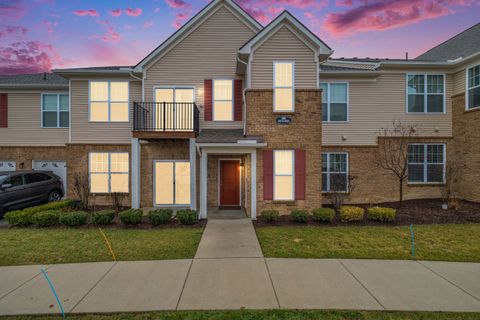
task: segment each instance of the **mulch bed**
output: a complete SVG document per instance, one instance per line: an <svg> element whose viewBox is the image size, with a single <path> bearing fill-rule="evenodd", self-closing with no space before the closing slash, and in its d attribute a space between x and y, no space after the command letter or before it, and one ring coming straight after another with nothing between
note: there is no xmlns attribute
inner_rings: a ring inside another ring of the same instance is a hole
<svg viewBox="0 0 480 320"><path fill-rule="evenodd" d="M366 215L363 221L352 223L341 223L338 213L332 223L322 223L313 221L311 216L307 224L300 224L295 222L290 219L289 215L283 215L279 217L279 221L273 223L265 222L260 218L254 222L256 227L279 226L297 226L301 225L334 226L350 226L355 225L359 226L390 225L429 224L452 224L475 223L480 223L480 203L464 201L459 201L459 208L444 210L441 207L442 201L437 199L429 200L414 200L404 201L402 209L398 209L398 203L383 203L378 206L385 207L397 208L396 220L392 222L382 222L367 220ZM369 205L357 205L366 209L373 206Z"/></svg>

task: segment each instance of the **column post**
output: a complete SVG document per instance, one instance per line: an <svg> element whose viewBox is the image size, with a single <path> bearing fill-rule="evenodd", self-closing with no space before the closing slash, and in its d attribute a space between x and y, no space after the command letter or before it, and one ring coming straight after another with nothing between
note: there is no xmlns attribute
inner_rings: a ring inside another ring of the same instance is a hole
<svg viewBox="0 0 480 320"><path fill-rule="evenodd" d="M208 154L204 151L202 151L200 161L200 216L199 214L200 219L203 219L207 218L207 172Z"/></svg>
<svg viewBox="0 0 480 320"><path fill-rule="evenodd" d="M257 176L256 172L257 168L257 151L255 148L251 153L251 219L256 221L257 217Z"/></svg>
<svg viewBox="0 0 480 320"><path fill-rule="evenodd" d="M197 210L197 196L196 189L197 185L196 176L196 139L194 138L190 138L189 141L189 146L190 168L190 206L191 210Z"/></svg>
<svg viewBox="0 0 480 320"><path fill-rule="evenodd" d="M138 138L131 138L131 159L132 177L131 196L132 208L136 209L140 208L140 143Z"/></svg>

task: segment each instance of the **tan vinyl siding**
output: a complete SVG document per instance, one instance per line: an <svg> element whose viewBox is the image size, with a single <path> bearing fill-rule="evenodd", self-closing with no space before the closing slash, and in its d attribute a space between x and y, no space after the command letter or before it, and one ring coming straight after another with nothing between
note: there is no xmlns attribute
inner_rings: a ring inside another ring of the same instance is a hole
<svg viewBox="0 0 480 320"><path fill-rule="evenodd" d="M251 69L251 87L255 89L271 89L273 86L273 61L295 61L295 88L300 89L308 89L317 88L317 65L314 52L291 31L287 27L283 26L273 35L263 43L254 51Z"/></svg>
<svg viewBox="0 0 480 320"><path fill-rule="evenodd" d="M129 94L130 122L89 122L89 80L71 80L71 101L72 143L103 143L107 144L130 143L132 136L133 110L133 101L141 101L141 81L123 80L130 81L129 90ZM115 81L120 79L111 79ZM90 79L93 81L97 79Z"/></svg>
<svg viewBox="0 0 480 320"><path fill-rule="evenodd" d="M453 74L453 90L452 95L456 95L462 93L464 93L466 89L466 69L463 69Z"/></svg>
<svg viewBox="0 0 480 320"><path fill-rule="evenodd" d="M342 145L346 146L361 145L377 145L377 134L381 128L391 127L394 120L400 120L410 124L417 125L417 132L419 136L438 137L450 137L452 133L452 105L451 101L452 89L452 75L446 75L446 114L406 114L406 73L385 73L377 78L376 82L367 80L363 81L355 80L349 81L349 123L323 123L323 145ZM328 77L321 75L321 82L330 81ZM346 82L348 79L336 80L330 80ZM344 135L346 140L342 139Z"/></svg>
<svg viewBox="0 0 480 320"><path fill-rule="evenodd" d="M5 146L61 146L68 142L69 128L41 128L41 92L47 93L50 91L27 92L1 92L8 93L8 128L0 128L0 145ZM68 94L68 91L56 91L53 93L61 93Z"/></svg>
<svg viewBox="0 0 480 320"><path fill-rule="evenodd" d="M204 80L217 78L230 79L242 79L236 76L237 50L254 35L253 31L225 6L220 6L218 10L163 57L147 69L144 91L145 90L145 101L153 101L153 91L155 86L186 86L195 88L196 102L200 111L200 128L242 128L242 122L204 122L203 110L204 100Z"/></svg>

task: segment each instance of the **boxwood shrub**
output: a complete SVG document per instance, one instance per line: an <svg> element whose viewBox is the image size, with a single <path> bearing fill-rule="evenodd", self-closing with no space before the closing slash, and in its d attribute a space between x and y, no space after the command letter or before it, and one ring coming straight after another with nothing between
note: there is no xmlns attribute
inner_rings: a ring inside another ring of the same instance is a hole
<svg viewBox="0 0 480 320"><path fill-rule="evenodd" d="M396 215L396 210L392 208L380 207L371 207L373 208L368 208L367 213L367 217L369 220L373 220L385 222L390 222L394 220Z"/></svg>
<svg viewBox="0 0 480 320"><path fill-rule="evenodd" d="M308 220L309 214L307 211L301 210L292 210L290 214L292 220L298 223L306 223Z"/></svg>
<svg viewBox="0 0 480 320"><path fill-rule="evenodd" d="M115 217L116 212L113 210L102 210L104 211L100 211L93 213L92 218L92 220L93 224L98 225L106 225L111 224L113 220Z"/></svg>
<svg viewBox="0 0 480 320"><path fill-rule="evenodd" d="M173 214L173 210L169 209L157 209L155 210L151 210L148 214L149 223L155 226L168 223L171 219Z"/></svg>
<svg viewBox="0 0 480 320"><path fill-rule="evenodd" d="M61 200L63 201L53 202L42 205L26 208L22 210L11 211L5 214L4 218L10 225L19 226L26 226L31 225L36 223L34 219L34 214L40 212L44 211L57 210L65 210L71 208L75 206L75 202L71 200Z"/></svg>
<svg viewBox="0 0 480 320"><path fill-rule="evenodd" d="M187 209L183 210L179 210L176 214L176 219L183 225L192 225L196 223L197 221L197 212L193 210Z"/></svg>
<svg viewBox="0 0 480 320"><path fill-rule="evenodd" d="M120 213L119 215L121 222L125 224L126 225L137 225L141 223L143 215L143 211L140 209L130 209Z"/></svg>
<svg viewBox="0 0 480 320"><path fill-rule="evenodd" d="M264 210L263 212L262 210L260 217L263 221L268 222L275 222L279 220L279 211L275 210Z"/></svg>
<svg viewBox="0 0 480 320"><path fill-rule="evenodd" d="M80 211L76 211L78 212L67 212L60 215L60 219L59 220L61 224L66 226L73 227L84 225L87 223L87 219L88 215L86 212Z"/></svg>
<svg viewBox="0 0 480 320"><path fill-rule="evenodd" d="M47 211L44 211L35 213L33 218L35 223L36 224L41 227L48 227L56 225L60 224L59 223L59 219L62 212L58 210L51 210Z"/></svg>
<svg viewBox="0 0 480 320"><path fill-rule="evenodd" d="M340 217L342 222L354 222L363 220L364 216L364 209L359 207L351 206L342 206L340 209Z"/></svg>
<svg viewBox="0 0 480 320"><path fill-rule="evenodd" d="M335 213L334 209L328 208L317 208L312 210L313 220L319 222L326 222L331 223L335 217Z"/></svg>

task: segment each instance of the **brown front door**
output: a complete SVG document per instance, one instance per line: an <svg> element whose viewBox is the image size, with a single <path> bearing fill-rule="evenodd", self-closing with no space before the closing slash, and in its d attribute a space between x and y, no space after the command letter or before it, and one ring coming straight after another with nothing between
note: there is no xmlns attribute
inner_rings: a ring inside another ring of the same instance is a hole
<svg viewBox="0 0 480 320"><path fill-rule="evenodd" d="M240 207L240 164L238 160L220 160L220 207Z"/></svg>

